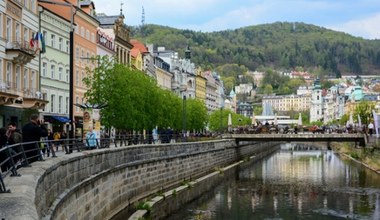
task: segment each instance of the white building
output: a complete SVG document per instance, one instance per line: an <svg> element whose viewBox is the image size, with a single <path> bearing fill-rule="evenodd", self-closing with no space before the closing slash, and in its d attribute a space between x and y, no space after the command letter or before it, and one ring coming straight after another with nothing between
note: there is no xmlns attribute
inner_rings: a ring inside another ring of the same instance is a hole
<svg viewBox="0 0 380 220"><path fill-rule="evenodd" d="M317 121L322 121L325 123L342 117L344 113L344 96L339 94L339 88L335 86L331 87L328 91L323 91L320 84L319 77L314 82L314 86L312 92L312 97L310 111L310 122Z"/></svg>
<svg viewBox="0 0 380 220"><path fill-rule="evenodd" d="M235 86L235 90L236 94L250 94L251 90L252 92L253 86L252 84L241 84L237 86Z"/></svg>
<svg viewBox="0 0 380 220"><path fill-rule="evenodd" d="M49 128L54 131L60 131L65 130L64 124L70 121L69 116L70 91L69 86L70 56L69 45L70 21L66 20L53 12L52 12L45 8L43 8L41 15L41 30L45 39L46 45L46 53L41 54L41 91L44 97L49 100L49 104L41 112L46 122L49 122Z"/></svg>

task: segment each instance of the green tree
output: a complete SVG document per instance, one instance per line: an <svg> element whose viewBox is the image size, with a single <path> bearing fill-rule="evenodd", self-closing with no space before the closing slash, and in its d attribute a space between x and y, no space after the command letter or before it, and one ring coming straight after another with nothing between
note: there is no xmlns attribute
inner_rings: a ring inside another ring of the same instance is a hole
<svg viewBox="0 0 380 220"><path fill-rule="evenodd" d="M269 95L273 94L273 89L272 85L268 84L267 83L264 87L263 93L267 95Z"/></svg>
<svg viewBox="0 0 380 220"><path fill-rule="evenodd" d="M207 109L203 102L197 99L189 99L186 101L187 125L187 130L194 130L199 131L203 130L206 126L208 118L207 111Z"/></svg>
<svg viewBox="0 0 380 220"><path fill-rule="evenodd" d="M358 115L360 116L361 120L362 123L368 125L369 123L372 119L373 117L372 112L373 108L374 110L375 104L374 102L364 101L362 101L358 104L357 104L354 110L353 115L355 121L359 120L358 119Z"/></svg>

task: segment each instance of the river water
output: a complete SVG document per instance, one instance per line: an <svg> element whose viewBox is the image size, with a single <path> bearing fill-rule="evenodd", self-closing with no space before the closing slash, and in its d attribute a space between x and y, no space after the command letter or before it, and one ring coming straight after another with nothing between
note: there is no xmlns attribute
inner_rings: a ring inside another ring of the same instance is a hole
<svg viewBox="0 0 380 220"><path fill-rule="evenodd" d="M173 220L208 220L231 220L262 219L270 220L291 219L369 219L380 220L380 175L375 173L352 161L340 158L331 151L311 150L302 149L292 150L294 145L290 144L284 144L281 149L272 155L247 167L238 169L234 175L225 178L225 181L211 191L206 193L200 198L187 205L166 219Z"/></svg>

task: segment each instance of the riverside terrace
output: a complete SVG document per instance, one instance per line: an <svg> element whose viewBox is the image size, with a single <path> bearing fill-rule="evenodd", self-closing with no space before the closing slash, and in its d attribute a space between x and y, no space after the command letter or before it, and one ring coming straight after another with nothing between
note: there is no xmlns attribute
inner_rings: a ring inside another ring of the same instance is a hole
<svg viewBox="0 0 380 220"><path fill-rule="evenodd" d="M131 145L161 143L182 142L187 140L180 135L176 134L164 135L160 134L160 139L154 140L155 136L150 135L135 134L137 135L118 135L113 138L96 138L96 147L89 149L88 146L87 140L81 139L71 139L47 141L22 143L7 146L0 149L0 193L9 193L11 192L4 183L4 178L19 176L18 169L22 167L29 167L31 162L36 160L41 161L50 156L54 157L70 153L74 151L78 152L88 150L105 148L116 147ZM24 149L24 146L32 144L35 145L35 149ZM57 147L46 149L44 154L42 151L41 146L47 147L53 145ZM57 149L61 147L61 150ZM197 138L193 139L196 141Z"/></svg>
<svg viewBox="0 0 380 220"><path fill-rule="evenodd" d="M365 147L367 143L367 135L360 133L338 133L324 134L302 133L296 134L226 134L222 135L222 139L234 139L238 145L241 141L249 141L280 142L329 142L327 143L334 142L354 142L361 146Z"/></svg>

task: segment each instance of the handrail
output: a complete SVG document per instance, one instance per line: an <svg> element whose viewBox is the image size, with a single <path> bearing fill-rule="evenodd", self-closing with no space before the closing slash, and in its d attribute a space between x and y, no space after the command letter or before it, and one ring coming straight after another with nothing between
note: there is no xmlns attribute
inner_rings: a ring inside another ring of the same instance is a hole
<svg viewBox="0 0 380 220"><path fill-rule="evenodd" d="M164 144L178 142L185 142L188 140L200 141L200 138L196 137L184 137L180 134L162 134L158 135L146 134L129 134L127 135L117 135L113 137L90 139L81 138L73 139L45 140L34 142L26 142L10 145L0 148L0 193L10 193L11 191L5 187L4 179L8 176L20 176L18 169L29 166L36 161L43 161L46 153L49 157L51 152L52 157L57 157L56 152L59 146L63 147L61 152L69 154L75 150L80 151L97 149L114 147L119 147L131 145L150 144Z"/></svg>

